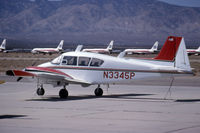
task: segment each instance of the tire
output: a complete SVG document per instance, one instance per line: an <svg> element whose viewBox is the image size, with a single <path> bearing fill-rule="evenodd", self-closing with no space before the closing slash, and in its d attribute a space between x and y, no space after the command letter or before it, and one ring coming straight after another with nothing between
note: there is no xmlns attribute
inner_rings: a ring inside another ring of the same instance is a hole
<svg viewBox="0 0 200 133"><path fill-rule="evenodd" d="M45 90L42 88L38 88L37 91L37 95L42 96L45 94Z"/></svg>
<svg viewBox="0 0 200 133"><path fill-rule="evenodd" d="M96 88L94 92L96 96L102 96L103 94L103 90L100 88Z"/></svg>
<svg viewBox="0 0 200 133"><path fill-rule="evenodd" d="M60 98L65 99L68 97L68 91L65 89L61 89L59 92L59 94Z"/></svg>

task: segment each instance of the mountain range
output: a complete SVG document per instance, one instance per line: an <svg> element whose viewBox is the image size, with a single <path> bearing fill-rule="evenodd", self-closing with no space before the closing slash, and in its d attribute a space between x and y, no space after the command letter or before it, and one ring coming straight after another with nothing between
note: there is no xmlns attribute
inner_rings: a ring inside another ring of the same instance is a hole
<svg viewBox="0 0 200 133"><path fill-rule="evenodd" d="M200 8L196 7L184 7L169 4L155 0L63 0L59 1L37 0L33 1L25 0L0 0L0 38L6 38L16 40L31 40L53 42L63 39L67 42L72 43L76 43L103 44L107 43L111 40L115 40L116 43L122 45L124 44L131 45L137 44L142 45L152 45L157 40L164 42L168 35L184 36L187 43L193 45L200 44Z"/></svg>

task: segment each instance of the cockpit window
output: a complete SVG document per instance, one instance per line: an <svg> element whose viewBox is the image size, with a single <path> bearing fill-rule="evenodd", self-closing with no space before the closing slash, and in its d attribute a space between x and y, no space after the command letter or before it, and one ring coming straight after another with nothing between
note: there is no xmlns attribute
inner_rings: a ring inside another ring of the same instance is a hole
<svg viewBox="0 0 200 133"><path fill-rule="evenodd" d="M73 56L64 56L62 62L63 65L77 65L77 57Z"/></svg>
<svg viewBox="0 0 200 133"><path fill-rule="evenodd" d="M89 63L91 58L85 57L79 57L78 64L80 66L88 66Z"/></svg>
<svg viewBox="0 0 200 133"><path fill-rule="evenodd" d="M96 58L92 58L92 60L90 64L90 66L98 67L102 65L104 61Z"/></svg>
<svg viewBox="0 0 200 133"><path fill-rule="evenodd" d="M51 61L52 64L60 64L62 56L62 55L56 58Z"/></svg>

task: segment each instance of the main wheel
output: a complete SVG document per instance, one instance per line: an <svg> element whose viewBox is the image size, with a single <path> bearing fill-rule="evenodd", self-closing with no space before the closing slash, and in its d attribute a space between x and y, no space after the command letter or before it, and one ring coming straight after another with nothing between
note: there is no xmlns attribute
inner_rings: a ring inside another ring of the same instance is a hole
<svg viewBox="0 0 200 133"><path fill-rule="evenodd" d="M68 96L68 91L65 89L61 89L59 92L60 99L61 98L67 98Z"/></svg>
<svg viewBox="0 0 200 133"><path fill-rule="evenodd" d="M45 91L43 88L38 88L37 91L37 95L42 96L44 95Z"/></svg>
<svg viewBox="0 0 200 133"><path fill-rule="evenodd" d="M100 88L96 88L94 92L96 96L102 96L103 94L103 90Z"/></svg>

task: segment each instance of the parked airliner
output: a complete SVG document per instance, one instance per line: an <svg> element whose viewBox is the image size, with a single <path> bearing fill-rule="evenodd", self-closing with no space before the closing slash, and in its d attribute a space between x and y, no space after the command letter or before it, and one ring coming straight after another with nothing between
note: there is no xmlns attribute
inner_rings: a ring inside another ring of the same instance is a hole
<svg viewBox="0 0 200 133"><path fill-rule="evenodd" d="M117 57L102 54L86 52L82 52L79 45L76 51L64 53L50 62L44 63L38 66L34 66L28 67L23 70L9 70L5 73L10 76L15 76L19 77L17 81L19 81L24 77L29 77L37 79L37 95L44 95L45 91L42 84L51 84L55 87L59 86L63 86L58 95L62 98L68 98L68 92L66 88L67 84L79 84L85 87L92 85L98 85L94 92L96 96L103 96L103 91L99 85L105 84L122 83L128 83L136 80L140 80L159 77L159 78L168 76L171 77L183 75L192 75L190 64L185 46L184 37L179 37L169 36L166 41L157 57L150 59L124 58L125 51L121 52Z"/></svg>
<svg viewBox="0 0 200 133"><path fill-rule="evenodd" d="M84 49L81 51L86 52L100 53L112 53L113 45L114 41L112 40L109 44L107 48L105 49Z"/></svg>
<svg viewBox="0 0 200 133"><path fill-rule="evenodd" d="M157 40L152 47L151 49L125 49L125 52L128 54L145 54L154 53L158 51L158 44L159 44Z"/></svg>
<svg viewBox="0 0 200 133"><path fill-rule="evenodd" d="M200 45L199 48L195 49L187 49L188 56L189 55L200 55Z"/></svg>
<svg viewBox="0 0 200 133"><path fill-rule="evenodd" d="M52 54L61 52L63 49L62 48L64 43L64 39L63 41L62 39L57 48L35 48L31 51L33 54L37 54L41 53L46 54L50 54L51 55Z"/></svg>

